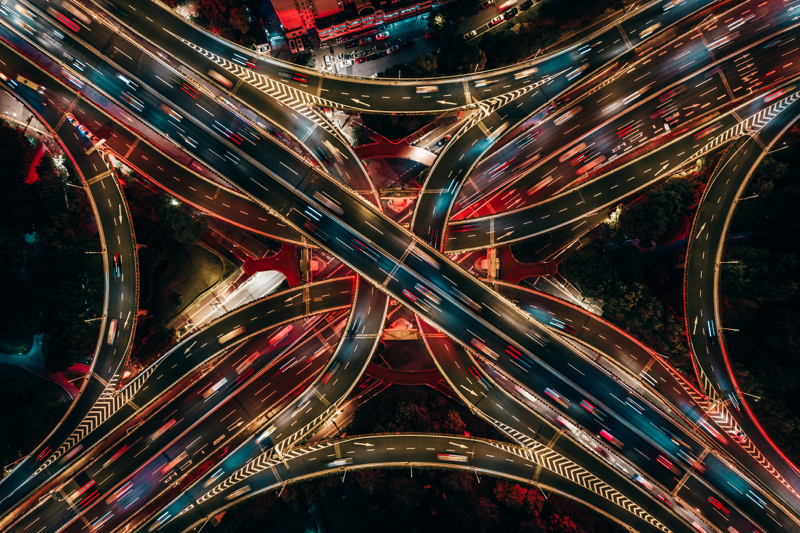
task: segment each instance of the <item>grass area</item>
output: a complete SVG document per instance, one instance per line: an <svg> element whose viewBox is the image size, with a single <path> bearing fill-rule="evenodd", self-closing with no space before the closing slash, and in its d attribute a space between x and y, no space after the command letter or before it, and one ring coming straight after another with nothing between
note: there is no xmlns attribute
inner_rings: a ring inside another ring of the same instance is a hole
<svg viewBox="0 0 800 533"><path fill-rule="evenodd" d="M223 259L198 245L190 245L182 244L171 249L168 263L160 274L156 276L154 296L155 304L153 314L158 322L166 323L178 314L201 294L223 279L226 274L234 271L235 266L229 261Z"/></svg>
<svg viewBox="0 0 800 533"><path fill-rule="evenodd" d="M23 335L25 336L15 337L8 336L4 338L0 339L0 353L11 355L24 355L29 352L33 345L34 335Z"/></svg>
<svg viewBox="0 0 800 533"><path fill-rule="evenodd" d="M58 385L35 376L24 370L6 365L0 365L0 380L4 385L0 389L0 405L14 407L0 410L0 426L9 430L0 432L0 465L5 466L33 450L57 423L67 410L70 402L64 391Z"/></svg>

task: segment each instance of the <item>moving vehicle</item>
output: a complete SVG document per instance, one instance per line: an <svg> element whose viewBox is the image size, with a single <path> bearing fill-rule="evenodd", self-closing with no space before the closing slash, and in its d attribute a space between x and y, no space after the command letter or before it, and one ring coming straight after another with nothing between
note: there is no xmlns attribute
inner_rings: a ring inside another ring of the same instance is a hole
<svg viewBox="0 0 800 533"><path fill-rule="evenodd" d="M113 345L116 339L117 333L117 319L113 319L110 321L107 340L108 345Z"/></svg>
<svg viewBox="0 0 800 533"><path fill-rule="evenodd" d="M151 440L155 440L165 433L168 430L176 424L176 419L172 419L164 425L151 435Z"/></svg>
<svg viewBox="0 0 800 533"><path fill-rule="evenodd" d="M416 93L419 94L434 93L439 91L439 87L434 85L429 85L431 86L420 86L416 87Z"/></svg>
<svg viewBox="0 0 800 533"><path fill-rule="evenodd" d="M387 31L383 31L385 32L378 33L375 37L376 40L383 40L387 39L390 35L391 34Z"/></svg>
<svg viewBox="0 0 800 533"><path fill-rule="evenodd" d="M121 275L121 262L117 253L115 253L113 257L114 265L114 275L119 278Z"/></svg>
<svg viewBox="0 0 800 533"><path fill-rule="evenodd" d="M285 338L293 329L293 326L290 324L285 326L278 331L270 337L269 342L270 346L275 346L279 342Z"/></svg>
<svg viewBox="0 0 800 533"><path fill-rule="evenodd" d="M179 463L187 457L187 453L184 452L179 455L170 461L164 466L159 470L162 475L166 474L174 468Z"/></svg>
<svg viewBox="0 0 800 533"><path fill-rule="evenodd" d="M712 496L708 496L708 500L713 506L726 515L730 515L730 511L725 508L724 505L715 498Z"/></svg>
<svg viewBox="0 0 800 533"><path fill-rule="evenodd" d="M202 395L203 400L207 399L223 387L227 382L227 378L223 378L212 386L207 389Z"/></svg>
<svg viewBox="0 0 800 533"><path fill-rule="evenodd" d="M337 214L340 215L344 214L344 211L339 205L319 191L318 191L313 194L313 198L320 202L325 206L333 211Z"/></svg>
<svg viewBox="0 0 800 533"><path fill-rule="evenodd" d="M236 490L225 496L225 500L229 501L238 497L251 491L251 489L249 485L246 486Z"/></svg>
<svg viewBox="0 0 800 533"><path fill-rule="evenodd" d="M237 374L240 375L249 367L250 367L255 360L260 356L260 352L256 351L251 355L243 360L242 362L237 365L236 370Z"/></svg>
<svg viewBox="0 0 800 533"><path fill-rule="evenodd" d="M221 345L245 333L246 329L244 326L239 326L230 332L222 335L218 337L218 341Z"/></svg>
<svg viewBox="0 0 800 533"><path fill-rule="evenodd" d="M443 454L439 453L441 454L437 454L437 458L442 461L459 462L467 462L468 458L467 456L451 454Z"/></svg>
<svg viewBox="0 0 800 533"><path fill-rule="evenodd" d="M716 343L717 335L717 331L714 319L707 321L707 327L706 334L710 344L713 345Z"/></svg>
<svg viewBox="0 0 800 533"><path fill-rule="evenodd" d="M65 115L66 120L71 124L75 126L79 125L78 122L72 113L71 113L66 112Z"/></svg>
<svg viewBox="0 0 800 533"><path fill-rule="evenodd" d="M634 474L632 479L636 482L640 484L649 490L653 490L653 485L639 474Z"/></svg>
<svg viewBox="0 0 800 533"><path fill-rule="evenodd" d="M530 196L541 190L548 185L553 182L553 178L551 176L546 178L540 182L529 189L526 194Z"/></svg>
<svg viewBox="0 0 800 533"><path fill-rule="evenodd" d="M550 388L546 388L544 392L550 397L565 408L569 408L570 404L569 400L568 400L557 392Z"/></svg>
<svg viewBox="0 0 800 533"><path fill-rule="evenodd" d="M471 340L471 344L477 348L480 352L489 357L497 361L498 356L482 342L474 338Z"/></svg>
<svg viewBox="0 0 800 533"><path fill-rule="evenodd" d="M209 70L208 73L211 78L228 88L232 88L233 84L230 80L213 70Z"/></svg>
<svg viewBox="0 0 800 533"><path fill-rule="evenodd" d="M332 468L339 467L351 464L353 463L352 457L345 457L347 458L338 459L332 462L327 464L327 468Z"/></svg>
<svg viewBox="0 0 800 533"><path fill-rule="evenodd" d="M602 437L613 444L619 449L623 448L624 445L617 439L607 431L605 429L601 430L600 435Z"/></svg>
<svg viewBox="0 0 800 533"><path fill-rule="evenodd" d="M527 69L526 70L515 73L514 78L516 80L522 79L534 74L538 73L538 68L534 67Z"/></svg>

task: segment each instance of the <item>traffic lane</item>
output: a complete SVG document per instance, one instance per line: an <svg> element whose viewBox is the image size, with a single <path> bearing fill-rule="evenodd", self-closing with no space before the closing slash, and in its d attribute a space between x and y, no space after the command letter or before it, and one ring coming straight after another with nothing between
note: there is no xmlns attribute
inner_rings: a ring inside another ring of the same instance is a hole
<svg viewBox="0 0 800 533"><path fill-rule="evenodd" d="M342 153L350 153L351 157L338 157L335 169L349 186L360 191L370 191L371 185L368 177L349 147L340 138L327 128L317 126L322 120L312 120L291 108L277 102L259 89L246 83L238 85L233 92L282 126L295 133L298 138L303 138L308 144L308 135L313 133L318 139L313 150L315 157L319 157L316 152L320 150L328 152L330 146ZM97 50L108 50L109 58L134 71L141 72L143 67L152 63L151 58L141 49L104 24L96 24L90 33L83 33L80 37ZM207 61L202 65L196 65L202 74L220 67L204 57L200 62ZM169 79L160 74L155 74L155 79L147 80L151 86L157 86L161 83L169 84ZM378 198L373 194L366 195L374 204ZM184 46L178 41L173 41L172 46ZM142 80L148 79L140 74ZM44 8L44 4L40 3L40 7Z"/></svg>
<svg viewBox="0 0 800 533"><path fill-rule="evenodd" d="M287 480L299 479L339 472L344 469L389 466L422 466L460 468L509 477L519 480L529 480L536 470L536 463L528 461L524 451L516 446L502 443L491 443L453 436L413 435L376 435L320 444L310 448L294 450L287 458L288 465L276 460L269 463L273 468L266 469L255 478L248 479L198 506L193 504L190 496L184 496L172 502L167 509L147 524L155 524L152 530L177 532L186 530L210 513L217 512L234 501L241 501L241 496L275 488ZM544 468L537 481L546 488L551 488L589 504L641 531L660 531L657 527L599 496ZM657 506L647 511L657 520L673 531L690 531L689 526L662 508Z"/></svg>
<svg viewBox="0 0 800 533"><path fill-rule="evenodd" d="M506 373L544 399L555 394L564 402L563 411L595 434L606 428L625 445L621 452L634 464L642 464L641 455L653 462L668 449L676 462L678 446L663 433L645 436L640 428L643 423L656 423L655 427L664 426L674 433L683 434L672 422L650 412L645 401L628 391L621 385L604 376L599 369L595 369L591 380L586 379L587 363L564 346L548 344L533 351L539 359L534 360L521 353L514 355L507 342L501 349L497 346L502 342L493 331L479 323L468 313L462 311L445 300L438 303L406 291L402 303L411 303L415 311L430 312L432 307L449 322L462 324L468 335L461 335L462 342L491 359ZM677 482L670 471L656 469L652 476L665 486L674 486ZM397 271L395 277L399 286L412 287L415 280ZM594 407L591 411L580 403L585 399ZM702 453L703 447L698 445L693 453ZM542 352L546 350L555 355L552 359ZM554 364L556 357L564 362L559 365ZM401 292L390 283L386 287ZM642 419L638 419L631 415L631 411ZM583 389L576 384L583 382ZM503 331L510 336L510 330ZM473 341L464 339L471 336Z"/></svg>
<svg viewBox="0 0 800 533"><path fill-rule="evenodd" d="M259 68L258 72L283 81L280 72L291 73L298 71L306 74L309 88L307 92L335 102L341 106L358 107L364 110L397 112L412 109L416 111L436 110L444 111L454 106L438 103L432 107L428 101L421 98L416 93L416 86L411 84L393 85L361 78L349 78L321 79L315 71L273 61L268 61L252 56ZM234 61L234 54L251 56L246 52L223 42L192 26L170 12L157 5L126 6L124 2L116 1L113 8L107 9L107 14L133 29L158 47L168 51L180 61L205 75L203 56L188 47L176 46L176 36L230 61ZM462 106L466 103L462 84L458 81L451 81L441 90L450 94L450 100ZM356 99L369 98L371 107L361 106L351 100L351 93Z"/></svg>
<svg viewBox="0 0 800 533"><path fill-rule="evenodd" d="M760 523L736 512L724 497L711 490L698 478L691 476L675 495L690 507L697 509L704 516L717 518L716 522L723 524L722 528L729 531L729 526L738 531L769 531L782 530L787 525L773 520L770 512L762 513ZM746 489L749 498L761 498L755 493Z"/></svg>
<svg viewBox="0 0 800 533"><path fill-rule="evenodd" d="M727 371L728 366L718 346L719 339L716 318L716 263L726 227L725 219L740 191L743 182L742 175L747 173L762 155L762 149L749 137L729 148L735 156L727 159L712 183L697 213L691 238L691 252L687 259L686 294L685 300L687 325L694 354L701 368L711 380L714 394L724 397L734 390ZM722 217L720 223L714 224L716 217ZM742 168L738 176L736 170Z"/></svg>
<svg viewBox="0 0 800 533"><path fill-rule="evenodd" d="M115 153L117 158L173 195L208 213L250 230L287 242L300 243L302 239L295 231L254 203L250 199L201 176L209 171L192 158L188 172L186 168L156 147L118 123L96 107L81 100L75 106L72 113L97 136L106 139L106 146Z"/></svg>
<svg viewBox="0 0 800 533"><path fill-rule="evenodd" d="M571 67L568 65L562 65L574 69L568 72L564 70L565 78L557 78L555 83L550 81L546 86L550 94L560 93L564 90L584 73L592 71L590 66L594 64L598 66L603 63L602 54L598 53L592 54L590 49L582 48L574 50L575 61ZM526 117L531 115L537 108L528 104L525 108L525 112L521 112L520 107L524 104L518 104L517 109L510 112L503 118L510 116L509 123L515 123L520 122ZM442 174L436 175L437 164L430 173L423 190L428 187L436 189L444 188L445 179ZM425 212L432 212L431 200L424 196L420 200L418 211ZM443 232L445 221L440 218L433 226L432 232L438 231ZM708 56L708 54L702 46L696 46L696 54ZM470 169L477 161L477 157L466 162ZM695 61L691 61L677 70L684 68ZM538 77L545 75L541 68ZM554 74L560 71L555 70L551 70L550 74ZM576 127L574 124L570 126L570 131ZM574 68L575 65L580 65L579 69ZM616 53L608 59L614 58ZM599 50L601 52L606 49L603 48ZM613 27L611 31L617 31ZM444 167L445 170L450 167Z"/></svg>
<svg viewBox="0 0 800 533"><path fill-rule="evenodd" d="M716 258L715 241L719 247L724 236L723 221L746 177L753 169L753 164L763 152L750 141L740 143L740 149L731 151L732 156L724 167L731 170L725 174L725 183L719 175L709 186L707 196L708 200L701 203L692 231L699 236L694 238L687 259L687 289L685 305L691 334L690 339L693 351L701 367L712 371L711 375L718 378L722 373L717 369L724 365L727 371L725 377L733 383L721 339L715 344L708 335L707 323L705 334L697 332L690 316L697 316L698 310L706 316L715 316L714 302L703 298L701 290L715 291L713 283L709 286L698 280L700 272L714 271ZM748 409L747 416L734 408L727 411L744 431L751 443L746 446L745 451L754 446L777 468L785 479L791 480L796 479L796 471L763 431ZM771 122L759 133L759 140L769 148L779 135L795 120L797 104L795 103ZM785 502L793 502L796 497L785 485L772 483L776 492L782 496ZM703 231L711 223L708 234L709 239L702 239ZM724 385L712 382L725 392Z"/></svg>
<svg viewBox="0 0 800 533"><path fill-rule="evenodd" d="M173 14L161 9L157 6L138 6L135 10L126 8L123 2L116 2L113 8L108 11L110 15L123 14L119 19L149 38L153 42L165 49L172 48L162 31L170 31L194 43L229 59L233 59L235 53L243 52L187 24ZM319 88L319 95L325 98L341 100L342 105L355 105L352 95L357 93L356 99L368 96L376 99L380 97L381 111L393 97L401 101L393 107L384 110L399 111L407 110L409 103L416 107L420 105L413 85L399 85L362 79L349 79L334 77L324 77L321 84L314 71L306 69L299 69L309 75L309 86ZM655 15L666 26L681 18L687 14L708 4L708 2L690 2L664 13L657 5L633 16L630 22L631 27L636 27L640 22ZM439 88L452 101L455 97L459 105L459 90L463 101L463 90L460 82L453 81ZM291 69L252 57L262 70L274 76ZM374 103L369 110L376 110ZM450 104L442 104L446 110ZM338 94L340 98L334 98Z"/></svg>
<svg viewBox="0 0 800 533"><path fill-rule="evenodd" d="M101 440L111 431L127 421L139 411L130 405L138 406L140 410L158 399L191 373L194 369L216 357L221 351L237 344L273 326L296 319L309 311L314 314L346 307L350 304L352 278L341 278L309 287L310 305L302 299L303 287L282 292L228 314L216 321L214 325L187 337L138 378L126 386L132 388L130 400L119 409L98 422L94 430L79 441L86 450ZM243 333L221 345L216 336L235 332L240 324L247 324ZM77 460L83 457L80 453L69 460Z"/></svg>
<svg viewBox="0 0 800 533"><path fill-rule="evenodd" d="M713 59L709 54L704 61L692 61L692 68L698 68L690 78L666 91L659 89L675 77L665 81L652 77L653 71L642 74L640 67L622 76L592 98L595 104L606 106L596 119L605 120L610 109L618 114L622 95L622 106L627 101L635 106L628 112L604 125L600 135L593 129L598 125L582 112L580 125L574 125L571 119L565 127L571 127L570 134L585 141L560 156L557 164L546 157L532 161L553 133L545 125L538 127L534 141L527 136L518 139L515 144L526 146L526 150L514 158L514 164L506 166L500 163L504 154L500 153L479 165L479 175L471 178L470 198L462 198L458 206L462 210L475 195L474 189L485 185L505 175L505 183L495 183L489 196L470 208L469 217L485 216L535 203L555 194L590 170L608 159L625 153L649 139L666 131L665 122L673 130L698 113L706 113L729 103L732 95L745 96L745 85L752 89L766 83L773 83L796 74L798 68L788 69L795 63L786 54L775 54L781 47L791 43L798 32L787 30L779 35L784 42L771 46L766 41L774 41L775 33L761 38L761 43L733 52L714 68L706 69ZM635 85L649 87L658 82L650 94L644 89L619 95L619 84L631 85L630 76L636 76ZM682 62L688 59L681 43L667 49ZM658 77L668 74L668 69L657 70ZM760 78L755 65L759 65L763 74ZM545 146L543 153L554 153ZM617 100L608 100L616 94ZM591 131L592 137L584 138Z"/></svg>
<svg viewBox="0 0 800 533"><path fill-rule="evenodd" d="M97 380L88 379L81 393L57 428L42 445L36 449L39 453L50 448L51 452L69 435L103 391L104 385ZM26 86L18 85L15 93L53 129L63 118L62 110L68 107L72 102L59 99L52 90L45 90L45 94L41 95ZM95 170L106 168L98 153L85 154L86 145L65 126L57 132L63 136L60 140L76 164L76 169L84 175L85 179L90 179L96 175ZM22 485L32 481L28 477L41 465L34 461L26 460L6 478L3 487L1 504L7 509L17 500L7 498L15 491L20 498ZM53 87L53 80L8 49L4 55L4 68L12 69L14 73L24 72L28 78L41 85ZM110 380L108 367L116 368L124 354L124 349L117 353L117 348L110 348L104 342L92 362L93 367L98 375ZM122 285L122 279L113 276L113 253L129 253L132 249L129 231L128 238L121 242L108 241L107 245L109 250L109 277L106 282L110 284L109 291L113 295L118 289L117 284ZM98 206L99 222L109 234L112 223L103 207L103 200L116 202L121 201L121 193L109 187L102 195L96 186L90 188L93 195L98 194L95 201ZM119 300L109 301L108 314L126 312L135 301L134 264L132 260L126 264L125 271L129 279L123 290L128 289L131 299L126 306L121 305ZM121 223L128 225L127 214Z"/></svg>
<svg viewBox="0 0 800 533"><path fill-rule="evenodd" d="M373 287L359 282L354 306L343 336L325 370L309 388L278 414L265 430L259 429L259 437L246 443L220 463L219 467L200 480L189 490L197 492L197 498L209 490L216 489L214 483L226 481L225 473L234 473L246 463L252 464L252 460L265 455L264 450L269 454L276 443L283 449L302 437L332 414L328 404L335 408L348 395L360 378L381 335L388 306L388 297ZM287 435L296 424L301 428Z"/></svg>
<svg viewBox="0 0 800 533"><path fill-rule="evenodd" d="M175 437L176 427L170 429L172 441L140 468L134 463L114 467L114 476L106 480L98 487L106 498L86 512L89 522L98 528L101 523L111 528L124 524L140 507L180 476L189 472L208 455L213 454L260 416L265 416L283 402L292 391L318 374L328 361L328 354L323 346L335 342L338 334L327 320L321 320L298 347L279 361L292 370L273 374L272 369L266 370L243 387L225 397L224 402L214 408L205 408L205 416L189 413L183 416L195 421L192 428ZM85 524L75 521L63 531L83 531ZM126 494L126 485L131 481L136 489ZM347 319L341 316L336 320Z"/></svg>
<svg viewBox="0 0 800 533"><path fill-rule="evenodd" d="M207 328L198 333L187 337L143 377L127 385L136 388L130 400L102 421L77 444L88 450L114 428L122 424L137 412L130 404L144 408L167 391L161 383L174 384L185 377L198 365L215 357L221 348L216 336L216 329L224 334L233 330L232 321L247 323L248 336L275 324L302 316L308 308L314 313L346 307L350 302L353 280L349 278L341 278L312 285L309 289L310 302L307 307L302 297L303 287L288 290L240 309L217 321L214 328ZM73 408L70 414L75 413L69 425L65 421L49 440L51 449L56 449L72 432L105 387L97 381L89 380L87 392L94 392L93 398L86 396L88 404L80 410ZM63 456L56 464L59 470L68 463L82 458L80 448L74 457ZM38 463L28 462L25 470L21 470L13 479L19 481L25 473L39 467ZM234 345L245 338L241 336L226 343L226 347ZM52 466L48 472L54 473Z"/></svg>
<svg viewBox="0 0 800 533"><path fill-rule="evenodd" d="M177 454L168 452L174 439L185 439L188 430L223 406L235 406L241 410L241 406L236 402L229 402L230 396L242 383L238 380L231 385L220 388L226 395L213 394L199 402L198 396L214 382L221 383L224 375L237 375L234 365L244 358L241 353L234 353L224 362L191 387L186 393L151 416L121 441L95 460L91 466L84 471L95 483L91 490L75 500L75 506L69 505L65 499L58 501L51 498L31 516L15 525L14 530L24 530L34 524L45 524L52 530L64 529L71 521L48 522L48 518L63 517L66 509L79 509L81 514L94 512L115 486L129 475L143 467L156 465L153 474ZM271 354L265 353L266 357L257 359L261 366L274 364L301 338L296 333L293 339L288 338L275 344ZM261 374L261 380L252 379L247 386L252 392L252 386L257 382L260 389L271 381L270 375ZM298 382L285 379L282 383L284 395ZM303 328L302 320L297 322L298 330ZM156 488L163 479L156 478ZM199 436L191 432L192 441ZM168 459L159 461L165 454ZM91 491L100 491L93 496ZM325 330L328 325L322 321ZM268 346L273 347L270 339ZM317 339L310 336L313 342ZM241 411L244 417L247 412ZM72 521L79 515L75 514Z"/></svg>
<svg viewBox="0 0 800 533"><path fill-rule="evenodd" d="M464 251L485 248L491 244L505 244L518 241L576 221L586 214L617 202L629 195L669 175L667 170L678 167L705 143L698 143L690 133L621 168L613 170L606 174L559 196L537 204L505 214L455 223L448 228L447 252ZM728 113L715 122L723 132L736 125L738 121ZM496 238L493 243L490 231L492 226L502 228L506 237L499 243ZM737 113L747 110L739 108Z"/></svg>

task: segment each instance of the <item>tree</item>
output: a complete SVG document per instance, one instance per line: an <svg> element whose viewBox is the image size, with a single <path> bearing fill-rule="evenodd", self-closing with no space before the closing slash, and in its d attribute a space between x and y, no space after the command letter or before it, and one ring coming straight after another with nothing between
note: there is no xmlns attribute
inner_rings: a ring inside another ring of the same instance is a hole
<svg viewBox="0 0 800 533"><path fill-rule="evenodd" d="M165 222L165 229L170 232L170 236L179 242L187 244L197 244L201 234L207 229L207 225L204 219L195 216L182 205L175 205L174 201L164 197L160 203L158 211L159 217Z"/></svg>
<svg viewBox="0 0 800 533"><path fill-rule="evenodd" d="M351 126L350 141L352 146L357 147L365 144L369 144L373 142L368 130L366 128L359 126Z"/></svg>
<svg viewBox="0 0 800 533"><path fill-rule="evenodd" d="M167 328L162 324L154 322L145 327L140 326L136 336L140 340L137 346L134 347L131 353L131 363L142 368L146 368L167 352L175 343L175 335L173 330Z"/></svg>
<svg viewBox="0 0 800 533"><path fill-rule="evenodd" d="M304 66L311 68L315 68L316 64L316 61L313 55L310 51L306 51L298 54L294 59L294 63L299 65Z"/></svg>
<svg viewBox="0 0 800 533"><path fill-rule="evenodd" d="M592 298L605 299L613 292L614 273L610 264L600 255L591 251L584 249L568 257L564 262L562 272L584 295Z"/></svg>
<svg viewBox="0 0 800 533"><path fill-rule="evenodd" d="M250 18L249 11L243 7L236 7L231 10L229 21L233 27L243 34L249 32Z"/></svg>
<svg viewBox="0 0 800 533"><path fill-rule="evenodd" d="M651 241L657 241L684 217L688 216L688 207L694 203L699 184L696 180L674 179L648 193L643 200L634 204L623 211L619 219L619 232L628 238L638 239L643 247L647 247Z"/></svg>

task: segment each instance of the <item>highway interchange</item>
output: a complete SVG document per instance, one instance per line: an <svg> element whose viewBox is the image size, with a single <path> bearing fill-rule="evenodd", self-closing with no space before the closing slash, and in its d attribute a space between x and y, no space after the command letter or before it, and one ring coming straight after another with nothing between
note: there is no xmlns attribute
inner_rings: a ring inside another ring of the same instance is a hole
<svg viewBox="0 0 800 533"><path fill-rule="evenodd" d="M419 239L375 210L375 191L365 171L341 136L314 111L302 120L274 94L275 81L267 89L243 67L230 67L233 48L179 20L154 3L145 3L133 13L118 5L106 17L119 16L122 23L171 55L171 59L150 53L97 21L74 36L48 17L45 5L36 13L36 2L25 6L30 31L23 37L11 32L13 22L2 26L2 37L8 44L31 51L33 46L63 63L68 53L70 75L94 86L103 102L81 103L79 118L94 116L101 129L117 132L109 146L156 182L209 213L296 243L300 233L338 257L360 276L346 302L333 303L337 309L348 306L355 292L352 315L337 328L320 322L320 335L331 340L330 359L315 358L294 386L307 379L314 383L296 399L250 408L256 383L275 387L285 397L287 383L270 383L270 373L249 372L237 390L208 404L171 399L186 414L180 435L158 442L159 453L142 466L132 460L125 446L147 448L137 437L156 441L154 422L137 427L124 439L112 437L117 429L165 391L155 387L141 401L135 395L150 388L143 383L169 360L169 353L136 384L123 407L102 421L109 427L102 435L94 430L74 438L82 423L79 419L91 411L104 389L84 390L71 413L52 436L50 465L61 459L64 476L89 475L102 496L76 507L68 492L73 482L41 468L32 482L33 455L0 484L0 505L5 513L35 490L59 486L63 498L51 497L34 509L22 509L6 515L6 526L13 516L15 531L38 529L29 526L42 520L42 532L90 525L110 531L132 519L149 527L182 531L257 488L275 487L272 461L311 459L291 446L332 415L362 374L383 327L383 315L374 309L386 309L388 296L412 308L444 376L467 404L532 453L532 462L542 466L536 478L545 486L566 492L638 529L768 531L797 528L797 472L754 428L763 461L735 445L721 446L696 422L703 410L658 408L659 401L681 403L672 393L661 391L662 399L651 399L577 351L551 322L512 302L519 294L496 291L466 273L438 251L452 203L458 197L459 184L498 138L490 132L508 121L503 105L520 98L513 124L539 114L551 127L536 134L550 156L590 134L613 141L621 126L642 121L636 114L653 112L651 106L631 107L631 112L613 120L604 117L598 101L593 112L586 101L581 112L556 125L561 114L548 112L551 101L631 47L629 35L647 33L636 44L646 43L657 14L664 42L642 52L637 61L658 63L675 57L659 58L659 50L676 37L667 28L698 11L701 25L710 15L701 9L714 9L746 18L732 39L730 24L739 19L724 20L715 29L707 22L702 26L706 43L729 36L725 52L733 61L751 47L761 64L770 64L774 54L768 51L792 40L792 9L776 2L755 5L682 3L666 11L658 2L638 11L620 26L609 28L607 47L581 54L582 46L543 58L537 71L502 87L508 96L470 91L470 78L439 82L449 101L471 107L476 118L450 144L433 167L415 215L414 229ZM516 217L519 227L540 217L523 236L521 231L505 243L570 223L618 201L693 161L697 155L746 133L753 135L766 124L780 126L798 113L790 90L767 102L762 96L737 101L735 107L724 108L712 123L721 125L706 136L707 123L686 123L677 128L675 138L659 145L659 150L541 205L500 216ZM51 106L24 88L18 92L57 133L77 161L91 189L108 244L116 224L124 228L131 245L121 249L128 283L135 282L132 233L113 177L90 179L106 170L94 163L80 161L86 147L73 143L82 139L64 123L63 114L79 98L74 86L44 80ZM308 105L357 108L347 92L370 98L370 111L428 111L431 101L411 91L418 84L307 76L308 82L283 93L309 109ZM180 61L197 74L214 68L238 76L235 97L258 111L294 137L342 159L328 174L308 156L304 157L275 141L273 132L235 112L223 101L185 79L170 65ZM211 442L217 451L226 449L216 441L227 419L213 422L216 410L237 401L232 417L248 428L231 439L231 451L185 492L179 480L172 490L143 482L142 473L177 468L192 471L201 461L188 459L189 445ZM104 104L126 108L136 129L147 128L173 147L178 144L201 164L221 176L238 191L231 192L188 172L150 141L138 140L101 108ZM446 249L474 249L495 244L494 222L483 222L482 230L451 232ZM431 457L411 454L406 443L364 464L431 464ZM104 347L95 355L97 373L107 384L125 358ZM667 93L682 77L668 68L653 70L655 86L648 98ZM125 292L136 290L109 281L108 317L122 317ZM27 77L46 76L4 45L2 55L5 66L14 65L14 73L25 72ZM620 359L618 366L640 376L642 370L596 338L584 341L609 359ZM173 384L219 354L219 346L164 379ZM230 355L188 389L200 391L224 374ZM693 74L702 78L716 59L701 45L692 58L703 66ZM211 344L238 318L227 315L205 331ZM521 478L505 465L479 463L474 455L467 466ZM599 91L629 88L630 67ZM320 349L317 336L305 343L297 331L298 349L308 357ZM530 64L494 73L497 85L512 80L516 71L530 71ZM225 216L222 202L214 203L221 192L242 208ZM258 77L293 67L261 61ZM175 497L162 510L143 508L146 499ZM349 465L318 463L305 476ZM98 453L86 458L86 451L63 460L79 444ZM308 318L324 311L298 305L295 311ZM107 464L121 465L109 478L97 479ZM629 481L632 472L640 472L652 488ZM621 449L598 437L601 430L614 435ZM255 332L285 323L275 317L265 321ZM560 216L553 208L575 202L576 209ZM682 106L697 86L675 94ZM724 514L708 500L709 494L723 502ZM732 76L711 80L723 86L738 78ZM431 446L440 453L452 453L442 442ZM95 186L108 179L116 193ZM594 116L578 128L574 117ZM149 27L157 19L169 33ZM459 245L459 239L474 239L479 244ZM106 197L112 211L103 219ZM683 394L702 405L683 385ZM121 211L113 213L112 193ZM594 449L605 446L607 460ZM605 190L622 188L598 200ZM664 381L677 378L664 369ZM268 223L279 218L281 230ZM642 431L647 423L659 431ZM106 451L102 437L111 435ZM593 411L581 406L581 400L593 406ZM485 361L479 363L463 347ZM497 384L512 383L505 392ZM604 42L594 35L589 44ZM75 70L76 61L89 68ZM714 313L714 303L703 312ZM399 444L413 438L397 437Z"/></svg>

